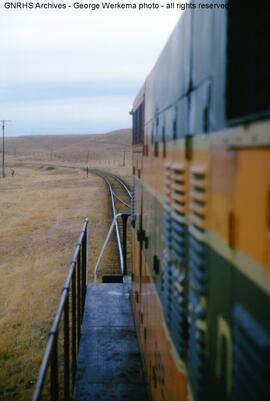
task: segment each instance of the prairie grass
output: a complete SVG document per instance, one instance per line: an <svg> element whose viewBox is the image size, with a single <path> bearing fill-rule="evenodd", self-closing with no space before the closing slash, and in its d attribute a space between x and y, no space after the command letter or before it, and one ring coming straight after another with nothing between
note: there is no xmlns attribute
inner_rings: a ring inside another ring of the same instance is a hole
<svg viewBox="0 0 270 401"><path fill-rule="evenodd" d="M79 170L71 170L59 167L53 170L47 170L39 166L26 168L17 164L15 177L7 176L4 180L0 178L0 399L4 401L25 401L31 399L37 373L41 362L49 331L60 296L63 283L65 279L75 244L82 226L83 219L88 215L90 222L89 275L91 279L93 266L107 231L111 216L107 201L107 193L102 179L89 174L88 179L85 173ZM126 174L129 170L122 168L120 173ZM111 255L106 255L104 265L109 259Z"/></svg>

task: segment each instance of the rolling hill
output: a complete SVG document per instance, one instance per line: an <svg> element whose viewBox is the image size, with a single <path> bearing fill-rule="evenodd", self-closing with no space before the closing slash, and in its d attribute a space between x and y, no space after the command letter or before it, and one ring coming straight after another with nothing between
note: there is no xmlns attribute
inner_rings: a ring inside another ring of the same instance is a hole
<svg viewBox="0 0 270 401"><path fill-rule="evenodd" d="M6 155L11 158L33 160L56 160L85 163L101 161L109 161L113 162L123 158L124 150L127 157L131 149L131 129L122 129L103 134L69 135L45 135L10 137L6 137ZM0 146L0 153L2 149Z"/></svg>

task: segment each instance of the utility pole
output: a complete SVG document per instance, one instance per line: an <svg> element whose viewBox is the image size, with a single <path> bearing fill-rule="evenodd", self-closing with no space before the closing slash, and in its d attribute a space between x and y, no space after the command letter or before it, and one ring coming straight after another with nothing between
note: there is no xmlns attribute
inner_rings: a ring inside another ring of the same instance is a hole
<svg viewBox="0 0 270 401"><path fill-rule="evenodd" d="M86 173L88 178L89 169L88 165L89 159L89 155L90 151L88 150L86 158Z"/></svg>
<svg viewBox="0 0 270 401"><path fill-rule="evenodd" d="M11 120L0 120L2 123L2 155L2 178L5 178L5 125L7 122L11 122Z"/></svg>

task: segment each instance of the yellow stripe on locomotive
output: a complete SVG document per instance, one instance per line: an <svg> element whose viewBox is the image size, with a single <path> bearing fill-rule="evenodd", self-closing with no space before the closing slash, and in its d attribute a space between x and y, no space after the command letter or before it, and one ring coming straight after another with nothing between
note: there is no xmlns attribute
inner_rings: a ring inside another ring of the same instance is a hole
<svg viewBox="0 0 270 401"><path fill-rule="evenodd" d="M253 10L242 0L235 4L231 1L214 1L228 4L227 10L215 9L209 11L189 10L184 13L155 65L134 102L133 112L133 305L153 401L217 400L222 401L270 401L270 389L268 374L270 367L270 162L270 81L267 77L270 66L265 56L270 30L268 20L262 9L254 19Z"/></svg>

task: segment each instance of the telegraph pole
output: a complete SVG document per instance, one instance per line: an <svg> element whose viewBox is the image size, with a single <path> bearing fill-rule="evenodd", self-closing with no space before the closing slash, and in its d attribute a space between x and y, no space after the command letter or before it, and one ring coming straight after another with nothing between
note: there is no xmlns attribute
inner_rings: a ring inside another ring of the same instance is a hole
<svg viewBox="0 0 270 401"><path fill-rule="evenodd" d="M5 123L10 122L12 121L10 120L0 120L2 123L2 155L2 178L5 178Z"/></svg>
<svg viewBox="0 0 270 401"><path fill-rule="evenodd" d="M89 170L88 164L89 160L89 155L90 151L88 150L86 158L86 173L88 178Z"/></svg>

